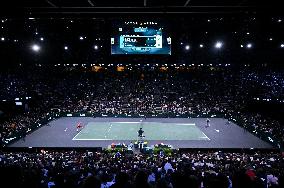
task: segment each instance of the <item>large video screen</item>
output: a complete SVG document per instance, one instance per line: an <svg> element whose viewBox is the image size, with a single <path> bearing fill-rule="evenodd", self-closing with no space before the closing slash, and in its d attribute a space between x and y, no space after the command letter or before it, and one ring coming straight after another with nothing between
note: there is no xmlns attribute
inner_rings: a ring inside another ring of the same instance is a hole
<svg viewBox="0 0 284 188"><path fill-rule="evenodd" d="M112 24L111 51L112 54L171 54L171 38L167 29L161 23L152 21L125 21L117 22L117 21Z"/></svg>

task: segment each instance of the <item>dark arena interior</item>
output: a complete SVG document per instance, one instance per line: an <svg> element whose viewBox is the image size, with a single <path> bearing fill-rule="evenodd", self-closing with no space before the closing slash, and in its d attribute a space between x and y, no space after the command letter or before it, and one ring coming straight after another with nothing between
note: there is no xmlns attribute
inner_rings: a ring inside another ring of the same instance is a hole
<svg viewBox="0 0 284 188"><path fill-rule="evenodd" d="M220 188L284 188L284 14L279 1L234 0L41 0L1 1L0 12L0 165L1 187L18 188Z"/></svg>

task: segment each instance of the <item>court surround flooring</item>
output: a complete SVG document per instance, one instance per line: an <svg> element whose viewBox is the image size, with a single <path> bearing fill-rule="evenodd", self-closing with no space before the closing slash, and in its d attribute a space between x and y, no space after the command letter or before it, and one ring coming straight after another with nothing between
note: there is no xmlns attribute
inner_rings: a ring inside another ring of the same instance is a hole
<svg viewBox="0 0 284 188"><path fill-rule="evenodd" d="M206 127L206 118L149 118L145 119L137 118L111 118L105 117L101 118L83 117L63 117L52 121L36 130L26 136L25 140L21 139L9 145L8 147L100 147L104 148L113 143L123 143L128 144L132 141L137 140L137 131L142 125L145 136L145 140L149 141L149 145L159 144L160 143L169 144L176 148L242 148L240 149L261 148L265 149L274 148L270 144L258 138L232 122L228 124L226 119L220 118L210 118L210 127ZM84 127L81 132L77 132L76 124L81 121ZM140 120L144 122L140 125Z"/></svg>

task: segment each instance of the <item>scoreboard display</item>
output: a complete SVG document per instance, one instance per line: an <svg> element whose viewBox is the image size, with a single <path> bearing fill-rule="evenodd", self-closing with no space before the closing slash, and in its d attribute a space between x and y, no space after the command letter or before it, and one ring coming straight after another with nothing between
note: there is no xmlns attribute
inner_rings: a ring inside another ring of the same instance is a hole
<svg viewBox="0 0 284 188"><path fill-rule="evenodd" d="M123 22L118 24L114 24L113 28L114 27L111 40L111 53L114 54L171 54L171 38L166 34L168 33L165 28L160 25L159 23L155 22Z"/></svg>

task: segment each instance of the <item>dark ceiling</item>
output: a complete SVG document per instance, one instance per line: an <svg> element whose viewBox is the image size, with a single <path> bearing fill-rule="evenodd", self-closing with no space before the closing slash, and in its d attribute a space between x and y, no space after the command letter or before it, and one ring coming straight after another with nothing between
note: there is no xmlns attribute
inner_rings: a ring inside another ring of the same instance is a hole
<svg viewBox="0 0 284 188"><path fill-rule="evenodd" d="M9 0L3 3L1 1L0 15L5 16L20 14L29 15L62 13L67 14L77 13L81 14L85 13L89 14L93 13L94 14L101 13L99 14L116 13L141 13L145 12L156 13L205 13L228 12L226 13L234 12L247 11L251 12L258 11L262 13L274 13L276 12L282 14L280 3L278 0L263 1L257 0L23 0L19 1L15 0Z"/></svg>
<svg viewBox="0 0 284 188"><path fill-rule="evenodd" d="M8 5L16 7L158 7L181 6L207 6L211 7L216 6L272 6L280 5L280 2L276 0L265 1L255 0L22 0L20 1L10 1Z"/></svg>
<svg viewBox="0 0 284 188"><path fill-rule="evenodd" d="M10 5L22 7L154 7L175 6L256 6L258 1L256 0L23 0L15 4L11 2Z"/></svg>

